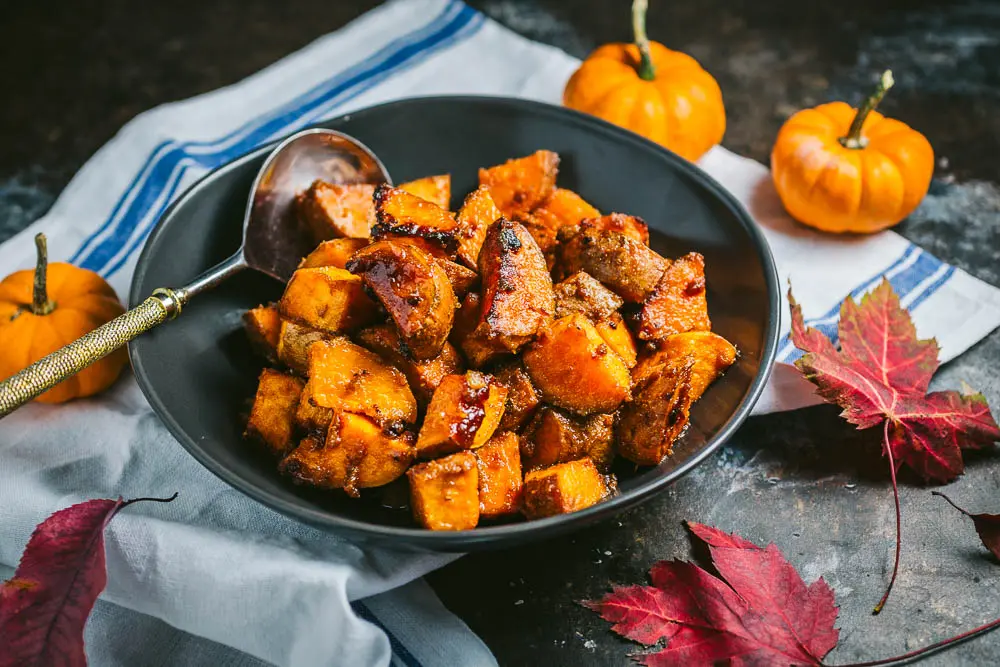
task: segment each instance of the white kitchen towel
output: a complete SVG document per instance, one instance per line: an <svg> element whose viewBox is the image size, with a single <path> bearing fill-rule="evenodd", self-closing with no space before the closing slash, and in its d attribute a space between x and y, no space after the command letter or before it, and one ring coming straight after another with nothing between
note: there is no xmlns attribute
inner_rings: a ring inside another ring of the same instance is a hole
<svg viewBox="0 0 1000 667"><path fill-rule="evenodd" d="M447 556L416 556L360 547L285 518L245 498L205 471L168 435L129 376L101 397L60 406L30 405L0 422L0 565L14 567L34 525L55 510L86 498L181 493L173 505L134 505L117 517L108 530L109 585L87 629L88 650L95 666L142 664L153 654L161 664L210 665L441 665L491 665L496 661L476 636L442 607L419 576L449 561ZM52 260L65 258L106 275L120 295L125 295L140 247L167 204L199 177L255 147L321 119L400 97L453 93L507 95L558 103L563 85L579 62L559 50L523 39L455 0L396 0L238 84L194 99L158 107L135 118L84 166L45 217L0 247L1 273L32 266L34 232L47 232ZM764 167L717 147L700 164L742 201L766 232L784 283L790 279L811 323L834 332L837 305L847 294L860 294L886 274L913 312L920 335L938 337L944 359L952 358L1000 324L1000 292L929 255L892 232L866 237L839 238L817 234L791 222L782 210ZM795 352L783 340L778 365L757 412L787 409L816 402L812 393L789 368Z"/></svg>

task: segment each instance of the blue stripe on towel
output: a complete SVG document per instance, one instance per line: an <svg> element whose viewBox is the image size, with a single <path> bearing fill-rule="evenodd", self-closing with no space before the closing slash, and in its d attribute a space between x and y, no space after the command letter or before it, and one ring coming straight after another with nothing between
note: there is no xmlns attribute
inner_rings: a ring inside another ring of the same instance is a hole
<svg viewBox="0 0 1000 667"><path fill-rule="evenodd" d="M356 601L351 604L352 608L359 617L373 624L384 632L389 639L392 652L396 659L408 667L421 667L421 663L393 634L375 615L362 601Z"/></svg>

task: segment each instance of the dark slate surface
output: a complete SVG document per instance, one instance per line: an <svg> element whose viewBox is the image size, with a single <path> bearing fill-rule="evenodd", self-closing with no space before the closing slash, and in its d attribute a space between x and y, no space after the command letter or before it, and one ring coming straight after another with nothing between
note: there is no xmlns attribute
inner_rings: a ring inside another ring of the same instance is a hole
<svg viewBox="0 0 1000 667"><path fill-rule="evenodd" d="M874 619L869 613L891 568L893 525L891 494L875 433L857 433L840 422L834 409L822 407L750 420L722 453L648 505L578 535L512 551L468 556L429 577L445 603L479 633L504 665L626 665L635 646L616 638L598 618L575 603L604 593L612 582L640 582L654 560L692 556L682 520L708 522L781 547L808 580L823 575L836 589L843 640L829 661L842 663L897 654L1000 616L1000 567L979 545L971 526L909 475L902 478L905 542L900 580L885 613ZM994 284L1000 284L1000 58L1000 3L911 0L841 0L837 2L702 0L695 2L653 2L648 28L654 37L696 56L721 81L729 115L725 146L765 162L780 122L799 107L838 98L856 103L881 68L892 66L898 82L882 109L925 132L940 158L931 194L899 231L944 259ZM261 1L137 3L101 0L84 14L75 2L7 3L0 26L0 88L6 92L0 110L0 241L43 213L80 165L130 117L156 104L201 93L238 80L362 13L375 2ZM624 0L486 0L472 3L517 31L582 56L597 43L629 36ZM1000 406L1000 333L996 332L941 371L934 385L953 389L964 379ZM976 511L1000 511L1000 463L994 454L969 457L968 473L946 489L957 501ZM980 665L1000 663L1000 633L928 659L927 665Z"/></svg>

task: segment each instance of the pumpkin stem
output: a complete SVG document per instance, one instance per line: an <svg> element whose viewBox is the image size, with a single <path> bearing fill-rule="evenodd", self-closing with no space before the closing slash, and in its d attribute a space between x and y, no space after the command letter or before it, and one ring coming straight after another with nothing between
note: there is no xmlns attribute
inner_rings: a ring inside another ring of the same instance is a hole
<svg viewBox="0 0 1000 667"><path fill-rule="evenodd" d="M894 81L891 70L886 70L882 75L878 86L873 94L866 99L858 109L846 136L839 139L840 143L847 148L854 149L864 148L868 142L867 138L861 136L861 132L868 115L876 108L890 88L894 85Z"/></svg>
<svg viewBox="0 0 1000 667"><path fill-rule="evenodd" d="M650 44L646 32L646 22L647 0L633 0L632 9L632 22L634 38L634 42L640 54L640 61L637 72L641 79L651 81L655 79L655 70L650 51Z"/></svg>
<svg viewBox="0 0 1000 667"><path fill-rule="evenodd" d="M47 250L47 241L44 233L38 233L35 237L37 259L34 277L33 298L31 310L34 315L44 316L49 314L55 309L55 304L48 299L47 290L47 267L48 263Z"/></svg>

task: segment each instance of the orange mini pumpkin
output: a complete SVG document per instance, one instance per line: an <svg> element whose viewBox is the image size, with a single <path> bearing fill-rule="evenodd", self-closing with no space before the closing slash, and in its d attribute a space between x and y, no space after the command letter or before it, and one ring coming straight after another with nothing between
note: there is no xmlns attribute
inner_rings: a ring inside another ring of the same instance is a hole
<svg viewBox="0 0 1000 667"><path fill-rule="evenodd" d="M97 274L66 263L47 264L46 239L42 233L35 237L38 258L36 269L14 272L0 282L0 368L0 380L8 378L38 360L122 314L124 310L113 289ZM74 398L89 396L104 390L116 380L127 361L127 351L121 348L40 395L36 400L47 403L61 403Z"/></svg>
<svg viewBox="0 0 1000 667"><path fill-rule="evenodd" d="M934 152L927 138L904 123L881 115L874 109L893 83L891 72L886 70L876 91L856 111L844 102L833 102L797 112L787 120L780 130L771 154L772 175L777 192L790 216L805 224L825 231L868 233L879 231L900 222L916 208L928 191L934 168Z"/></svg>
<svg viewBox="0 0 1000 667"><path fill-rule="evenodd" d="M603 45L592 52L568 81L563 96L565 106L594 115L628 129L660 144L691 161L696 160L722 139L727 124L721 91L715 79L692 57L648 40L645 29L646 0L634 0L632 10L635 44L616 43Z"/></svg>

